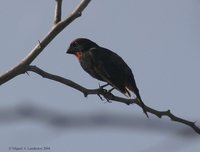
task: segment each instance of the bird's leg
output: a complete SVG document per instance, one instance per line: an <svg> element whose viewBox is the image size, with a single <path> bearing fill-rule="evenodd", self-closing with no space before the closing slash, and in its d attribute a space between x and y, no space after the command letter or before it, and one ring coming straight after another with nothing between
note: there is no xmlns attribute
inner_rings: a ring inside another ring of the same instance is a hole
<svg viewBox="0 0 200 152"><path fill-rule="evenodd" d="M113 94L111 92L116 88L114 87L107 91L108 94L111 95ZM109 103L111 103L111 101L109 100L110 99L105 97L106 101ZM108 85L108 84L107 83L107 85Z"/></svg>
<svg viewBox="0 0 200 152"><path fill-rule="evenodd" d="M100 89L104 91L108 91L106 89L102 89L105 87L110 84L108 84L108 83L104 85L101 86L99 82L98 81L99 89ZM103 97L99 94L97 94L102 101L104 101Z"/></svg>
<svg viewBox="0 0 200 152"><path fill-rule="evenodd" d="M116 88L114 87L109 90L107 91L110 93Z"/></svg>
<svg viewBox="0 0 200 152"><path fill-rule="evenodd" d="M107 93L111 93L111 91L115 88L113 88L108 91L105 89L103 88L109 85L109 83L105 83L107 84L101 86L99 82L99 89L101 89L105 92ZM102 101L104 101L104 99L100 94L97 94ZM111 101L107 98L104 98L107 100L105 101L111 103Z"/></svg>
<svg viewBox="0 0 200 152"><path fill-rule="evenodd" d="M104 89L103 88L109 85L108 83L102 86L101 87L100 83L98 83L99 87L99 89L103 90L104 91L108 91ZM102 101L104 101L103 97L99 94L97 94Z"/></svg>
<svg viewBox="0 0 200 152"><path fill-rule="evenodd" d="M106 84L101 86L99 82L99 88L103 89L105 87L109 85L107 82Z"/></svg>

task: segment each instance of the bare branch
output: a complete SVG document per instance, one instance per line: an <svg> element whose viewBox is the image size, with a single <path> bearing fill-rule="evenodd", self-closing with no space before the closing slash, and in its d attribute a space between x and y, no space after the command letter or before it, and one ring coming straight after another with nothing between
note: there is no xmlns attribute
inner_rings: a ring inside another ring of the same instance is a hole
<svg viewBox="0 0 200 152"><path fill-rule="evenodd" d="M76 13L80 15L81 15L81 14L85 8L86 8L90 1L91 0L87 1L82 0L75 10L71 13L73 14L77 14Z"/></svg>
<svg viewBox="0 0 200 152"><path fill-rule="evenodd" d="M83 93L85 97L89 95L101 95L110 102L110 100L120 102L129 105L134 103L141 107L142 107L141 103L136 100L132 99L128 99L116 96L101 87L97 89L88 89L68 79L66 79L62 77L48 73L39 68L35 66L29 66L27 70L30 71L34 72L40 75L44 78L46 78L64 84L77 90ZM200 134L200 129L199 127L195 125L195 123L181 118L174 115L169 111L171 110L163 111L159 111L151 108L145 105L144 105L147 112L148 112L155 115L160 118L163 116L167 116L168 117L173 121L181 123L191 127L191 128L199 134Z"/></svg>
<svg viewBox="0 0 200 152"><path fill-rule="evenodd" d="M62 9L62 0L55 0L56 2L55 13L54 24L56 24L61 21Z"/></svg>
<svg viewBox="0 0 200 152"><path fill-rule="evenodd" d="M20 63L4 74L0 76L0 85L1 85L12 79L18 75L23 73L26 72L27 68L32 62L44 49L62 30L77 18L80 16L82 11L84 10L91 0L82 0L78 6L69 17L68 17L64 20L56 24L44 38L41 42L40 40L40 44L37 44L32 50Z"/></svg>
<svg viewBox="0 0 200 152"><path fill-rule="evenodd" d="M62 77L48 73L39 68L35 66L29 66L27 69L27 71L31 71L36 73L40 75L44 78L48 78L48 79L56 81L66 85L75 89L83 93L86 98L89 95L97 95L99 94L103 96L107 99L116 101L124 103L129 105L130 104L137 102L138 102L137 100L127 99L119 97L114 96L114 95L102 88L96 89L88 89L68 79L66 79ZM139 102L138 104L140 105Z"/></svg>

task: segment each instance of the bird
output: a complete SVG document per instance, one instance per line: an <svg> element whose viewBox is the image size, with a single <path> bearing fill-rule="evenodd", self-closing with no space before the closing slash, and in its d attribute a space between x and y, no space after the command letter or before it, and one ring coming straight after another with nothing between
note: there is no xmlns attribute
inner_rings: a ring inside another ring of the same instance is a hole
<svg viewBox="0 0 200 152"><path fill-rule="evenodd" d="M71 54L75 55L79 62L82 68L90 75L94 78L98 80L106 82L109 85L123 94L129 97L130 99L132 91L135 94L136 98L141 104L143 111L147 117L148 119L148 115L138 89L132 71L128 65L126 63L119 55L112 51L106 48L100 46L96 43L89 39L85 38L77 38L71 42L66 52L67 54Z"/></svg>

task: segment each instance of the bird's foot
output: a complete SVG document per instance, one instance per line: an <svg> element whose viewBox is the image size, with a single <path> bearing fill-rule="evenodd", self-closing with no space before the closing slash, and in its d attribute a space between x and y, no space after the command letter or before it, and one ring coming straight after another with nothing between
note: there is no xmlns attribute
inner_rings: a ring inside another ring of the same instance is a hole
<svg viewBox="0 0 200 152"><path fill-rule="evenodd" d="M106 89L102 89L103 91L103 93L104 94L98 94L97 94L102 101L105 101L106 100L105 104L106 103L111 103L111 101L109 100L110 99L105 96L107 95L103 95L106 94L110 94L110 91L109 93L110 89L108 92Z"/></svg>
<svg viewBox="0 0 200 152"><path fill-rule="evenodd" d="M100 94L97 94L102 101L105 101L105 103L111 103L111 101L108 99L107 98L103 98ZM105 101L106 100L106 101Z"/></svg>
<svg viewBox="0 0 200 152"><path fill-rule="evenodd" d="M103 97L99 94L97 94L102 101L104 101Z"/></svg>

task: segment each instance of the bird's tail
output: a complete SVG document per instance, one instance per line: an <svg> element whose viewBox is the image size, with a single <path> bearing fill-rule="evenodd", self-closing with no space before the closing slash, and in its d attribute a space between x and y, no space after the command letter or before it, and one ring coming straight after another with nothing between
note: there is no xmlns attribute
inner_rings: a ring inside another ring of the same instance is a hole
<svg viewBox="0 0 200 152"><path fill-rule="evenodd" d="M147 113L147 111L145 105L142 100L140 96L138 88L137 88L135 83L132 85L129 84L131 83L127 83L126 86L125 94L127 94L130 98L131 95L129 91L129 90L133 92L136 96L136 98L139 102L141 107L143 110L143 111L147 117L148 119L149 117ZM133 87L134 86L136 87Z"/></svg>
<svg viewBox="0 0 200 152"><path fill-rule="evenodd" d="M142 100L140 96L141 95L137 96L136 100L137 99L141 104L141 109L142 107L143 111L147 117L148 119L149 117L147 113L147 111L145 105Z"/></svg>

